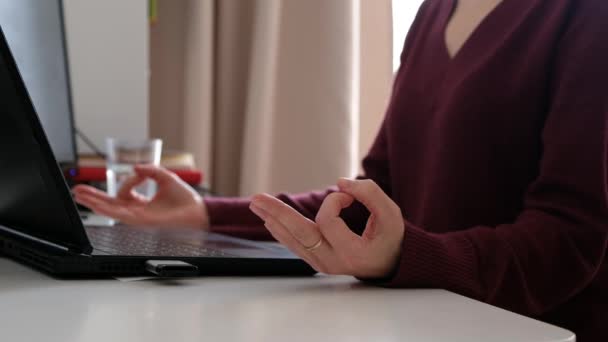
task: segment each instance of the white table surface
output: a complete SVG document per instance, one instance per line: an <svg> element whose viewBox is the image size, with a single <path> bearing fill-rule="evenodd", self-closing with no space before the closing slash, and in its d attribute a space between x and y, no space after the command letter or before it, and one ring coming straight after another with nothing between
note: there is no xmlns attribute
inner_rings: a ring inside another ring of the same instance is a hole
<svg viewBox="0 0 608 342"><path fill-rule="evenodd" d="M0 257L0 340L13 342L28 341L68 342L125 341L135 342L212 341L463 341L575 341L571 332L490 306L443 290L384 289L363 285L352 278L323 276L304 278L222 278L215 277L175 280L148 280L127 282L116 280L57 280L9 260Z"/></svg>

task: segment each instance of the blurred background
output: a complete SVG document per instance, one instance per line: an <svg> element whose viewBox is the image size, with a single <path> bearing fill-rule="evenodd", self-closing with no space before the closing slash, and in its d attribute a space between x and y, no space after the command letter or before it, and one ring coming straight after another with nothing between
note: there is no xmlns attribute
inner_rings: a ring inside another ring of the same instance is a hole
<svg viewBox="0 0 608 342"><path fill-rule="evenodd" d="M371 145L385 112L404 39L422 0L63 0L61 5L70 82L74 124L83 134L75 140L79 155L91 153L93 149L103 150L105 137L145 139L163 138L165 150L187 152L192 158L191 163L204 174L204 184L218 194L228 196L247 195L257 192L294 192L323 188L334 183L339 176L354 176L360 172L360 162Z"/></svg>

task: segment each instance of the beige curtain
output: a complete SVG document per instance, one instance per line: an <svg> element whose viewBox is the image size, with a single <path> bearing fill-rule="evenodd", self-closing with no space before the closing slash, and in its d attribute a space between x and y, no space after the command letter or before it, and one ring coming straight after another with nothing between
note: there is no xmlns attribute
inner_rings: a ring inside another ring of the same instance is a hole
<svg viewBox="0 0 608 342"><path fill-rule="evenodd" d="M187 0L183 1L161 0L158 4L159 21L151 27L151 88L150 119L151 135L163 138L167 146L193 152L200 168L204 170L211 188L223 195L246 195L262 191L273 193L283 191L294 192L320 188L333 184L338 176L351 176L357 173L360 159L371 143L383 115L391 81L391 23L390 0Z"/></svg>

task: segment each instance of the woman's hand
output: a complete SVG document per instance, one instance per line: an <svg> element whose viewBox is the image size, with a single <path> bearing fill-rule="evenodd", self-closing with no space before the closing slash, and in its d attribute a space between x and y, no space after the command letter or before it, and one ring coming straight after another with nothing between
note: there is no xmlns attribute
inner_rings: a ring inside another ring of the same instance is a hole
<svg viewBox="0 0 608 342"><path fill-rule="evenodd" d="M198 194L174 174L163 168L145 165L135 167L135 175L126 181L115 198L110 197L106 193L89 186L79 185L72 189L77 202L91 209L96 213L114 218L130 225L169 226L208 228L209 223L205 205L200 195ZM134 188L147 179L151 179L157 183L157 192L153 198L149 199L135 192Z"/></svg>
<svg viewBox="0 0 608 342"><path fill-rule="evenodd" d="M372 180L357 180L339 179L338 184L340 192L332 193L324 200L316 218L316 222L309 220L287 205L273 197L265 194L254 196L250 209L265 221L265 225L274 237L318 271L329 274L345 274L363 278L383 278L389 276L397 265L404 236L404 221L399 207ZM365 205L371 213L362 237L353 233L339 216L342 209L351 205L355 198Z"/></svg>

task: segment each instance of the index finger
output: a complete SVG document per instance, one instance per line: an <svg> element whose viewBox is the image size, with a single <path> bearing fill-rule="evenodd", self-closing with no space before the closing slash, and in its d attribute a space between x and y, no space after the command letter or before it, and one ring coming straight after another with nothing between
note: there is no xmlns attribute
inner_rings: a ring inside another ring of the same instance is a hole
<svg viewBox="0 0 608 342"><path fill-rule="evenodd" d="M153 165L137 165L133 168L137 175L143 178L151 178L159 184L165 183L173 181L178 180L174 173L164 168Z"/></svg>
<svg viewBox="0 0 608 342"><path fill-rule="evenodd" d="M132 213L123 207L114 203L106 201L102 199L92 196L85 194L76 197L77 202L89 208L96 213L102 215L114 218L127 223L132 221L133 217Z"/></svg>
<svg viewBox="0 0 608 342"><path fill-rule="evenodd" d="M323 202L319 210L315 219L318 224L326 220L339 217L341 210L348 207L353 203L354 199L351 195L344 193L336 193L329 194Z"/></svg>
<svg viewBox="0 0 608 342"><path fill-rule="evenodd" d="M102 191L90 186L86 185L78 185L72 189L73 193L76 198L84 196L90 196L103 201L110 203L114 203L118 200L109 196L106 192Z"/></svg>
<svg viewBox="0 0 608 342"><path fill-rule="evenodd" d="M396 205L386 193L373 181L369 179L363 180L353 180L342 178L338 180L338 186L341 191L352 196L360 202L373 214L379 219L386 217L390 217L394 210Z"/></svg>
<svg viewBox="0 0 608 342"><path fill-rule="evenodd" d="M303 216L297 211L285 203L274 197L266 194L254 195L252 201L252 205L262 209L279 222L293 235L295 239L305 246L311 246L318 242L321 235L320 231L316 227L316 223Z"/></svg>

